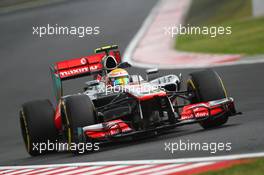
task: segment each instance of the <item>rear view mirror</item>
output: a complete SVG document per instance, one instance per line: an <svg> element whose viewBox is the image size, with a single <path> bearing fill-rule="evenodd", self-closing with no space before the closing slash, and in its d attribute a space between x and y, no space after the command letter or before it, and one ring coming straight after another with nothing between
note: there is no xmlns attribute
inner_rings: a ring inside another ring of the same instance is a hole
<svg viewBox="0 0 264 175"><path fill-rule="evenodd" d="M158 68L154 68L150 69L147 69L146 71L147 75L154 74L154 73L158 73L159 69L158 71Z"/></svg>
<svg viewBox="0 0 264 175"><path fill-rule="evenodd" d="M87 86L94 86L99 85L99 80L91 80L93 81L89 81L85 83Z"/></svg>
<svg viewBox="0 0 264 175"><path fill-rule="evenodd" d="M116 68L117 67L117 63L116 59L112 56L106 56L102 61L102 62L104 69L108 70L112 70Z"/></svg>
<svg viewBox="0 0 264 175"><path fill-rule="evenodd" d="M118 67L119 68L127 68L132 66L127 62L123 62L119 64Z"/></svg>
<svg viewBox="0 0 264 175"><path fill-rule="evenodd" d="M90 88L90 89L95 86L99 85L99 80L91 80L93 81L89 81L85 83L86 85L83 90L86 91Z"/></svg>
<svg viewBox="0 0 264 175"><path fill-rule="evenodd" d="M149 81L149 75L152 74L158 73L159 69L158 71L158 68L153 68L151 69L147 69L146 72L147 76L146 74L146 80Z"/></svg>

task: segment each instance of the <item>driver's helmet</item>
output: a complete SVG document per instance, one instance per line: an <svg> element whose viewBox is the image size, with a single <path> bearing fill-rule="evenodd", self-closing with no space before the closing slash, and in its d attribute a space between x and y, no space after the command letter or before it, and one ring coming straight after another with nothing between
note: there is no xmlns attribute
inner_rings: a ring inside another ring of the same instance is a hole
<svg viewBox="0 0 264 175"><path fill-rule="evenodd" d="M127 85L129 82L129 75L127 71L123 69L119 68L113 70L108 74L109 82L112 86L124 85Z"/></svg>

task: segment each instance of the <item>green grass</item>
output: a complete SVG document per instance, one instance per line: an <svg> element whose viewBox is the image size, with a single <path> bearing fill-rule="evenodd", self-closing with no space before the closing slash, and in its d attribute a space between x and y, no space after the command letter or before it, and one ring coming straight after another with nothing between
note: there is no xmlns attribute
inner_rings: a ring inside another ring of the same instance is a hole
<svg viewBox="0 0 264 175"><path fill-rule="evenodd" d="M57 3L65 0L0 0L0 14L3 14L12 12L20 10L32 8L53 3Z"/></svg>
<svg viewBox="0 0 264 175"><path fill-rule="evenodd" d="M194 1L188 14L186 24L190 24L194 26L215 26L232 27L232 34L228 35L218 35L214 38L209 35L199 35L195 34L189 35L179 35L176 40L176 49L178 50L194 52L215 53L245 54L253 55L256 54L264 54L264 17L258 18L253 18L250 16L251 12L251 0L195 0Z"/></svg>
<svg viewBox="0 0 264 175"><path fill-rule="evenodd" d="M204 173L198 174L201 175L263 175L264 171L264 158L260 158L262 159L257 159L251 162L243 164L235 165L229 168L220 170L218 171L212 171Z"/></svg>
<svg viewBox="0 0 264 175"><path fill-rule="evenodd" d="M3 7L8 7L14 5L16 5L29 2L29 1L33 1L31 0L0 0L0 5L1 9Z"/></svg>
<svg viewBox="0 0 264 175"><path fill-rule="evenodd" d="M252 13L252 5L251 0L193 0L193 1L188 14L186 18L186 24L199 25L210 25L219 24L239 19L244 18L250 17Z"/></svg>
<svg viewBox="0 0 264 175"><path fill-rule="evenodd" d="M251 19L239 20L222 26L232 26L232 34L228 35L219 35L213 38L208 35L181 35L177 38L176 42L177 50L196 52L220 53L248 54L264 54L264 18L259 18L255 19Z"/></svg>

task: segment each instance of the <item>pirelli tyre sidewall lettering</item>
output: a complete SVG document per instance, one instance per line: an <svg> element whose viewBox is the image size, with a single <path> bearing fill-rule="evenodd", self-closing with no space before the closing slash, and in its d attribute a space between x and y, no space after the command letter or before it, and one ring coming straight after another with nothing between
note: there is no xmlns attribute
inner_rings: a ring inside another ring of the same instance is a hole
<svg viewBox="0 0 264 175"><path fill-rule="evenodd" d="M62 118L63 116L62 120L64 124L66 135L67 140L68 144L71 144L72 142L72 132L71 130L69 118L67 114L67 109L64 101L63 99L61 103L62 113Z"/></svg>
<svg viewBox="0 0 264 175"><path fill-rule="evenodd" d="M29 132L28 127L26 120L26 119L23 109L21 109L19 113L20 113L20 121L22 133L22 135L27 151L29 152L31 147L30 140Z"/></svg>

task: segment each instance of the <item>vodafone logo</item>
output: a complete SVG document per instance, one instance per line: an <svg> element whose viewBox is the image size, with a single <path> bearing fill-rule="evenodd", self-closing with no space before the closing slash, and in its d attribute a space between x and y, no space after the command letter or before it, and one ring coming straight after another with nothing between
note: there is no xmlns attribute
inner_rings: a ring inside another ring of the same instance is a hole
<svg viewBox="0 0 264 175"><path fill-rule="evenodd" d="M209 116L209 113L207 112L199 112L194 115L198 118L201 117L205 117Z"/></svg>
<svg viewBox="0 0 264 175"><path fill-rule="evenodd" d="M87 59L85 58L81 58L80 63L81 61L82 66L83 65L87 64Z"/></svg>
<svg viewBox="0 0 264 175"><path fill-rule="evenodd" d="M207 117L209 116L209 112L197 112L196 111L195 116L192 114L184 114L180 117L185 120L188 119L198 118Z"/></svg>
<svg viewBox="0 0 264 175"><path fill-rule="evenodd" d="M84 67L82 68L78 68L74 69L61 72L60 73L60 77L62 78L69 77L80 74L84 73L89 72L89 68L88 67Z"/></svg>

